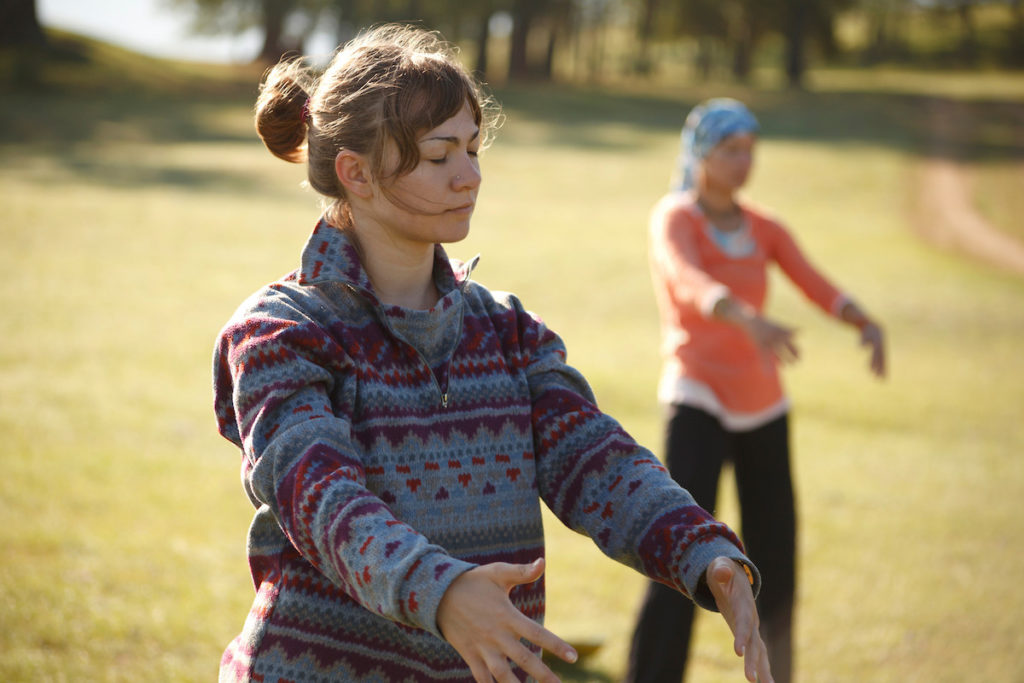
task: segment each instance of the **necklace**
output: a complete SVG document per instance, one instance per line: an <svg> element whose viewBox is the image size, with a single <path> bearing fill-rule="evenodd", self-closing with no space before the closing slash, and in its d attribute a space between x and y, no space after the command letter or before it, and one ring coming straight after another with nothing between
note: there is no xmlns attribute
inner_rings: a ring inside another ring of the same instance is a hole
<svg viewBox="0 0 1024 683"><path fill-rule="evenodd" d="M732 202L727 210L722 211L710 208L704 201L698 199L697 204L701 211L707 218L719 231L729 232L738 228L742 225L742 211L736 203Z"/></svg>

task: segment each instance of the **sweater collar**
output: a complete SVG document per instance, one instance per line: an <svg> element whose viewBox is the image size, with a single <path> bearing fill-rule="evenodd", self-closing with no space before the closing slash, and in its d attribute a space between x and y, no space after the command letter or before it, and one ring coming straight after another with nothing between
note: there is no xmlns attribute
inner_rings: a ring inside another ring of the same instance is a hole
<svg viewBox="0 0 1024 683"><path fill-rule="evenodd" d="M314 285L329 282L340 283L365 292L379 304L375 291L355 246L344 231L336 228L321 217L303 250L298 278L299 284ZM468 282L472 272L479 260L479 255L466 262L449 258L441 245L437 243L434 254L434 278L442 297L456 289L462 289Z"/></svg>

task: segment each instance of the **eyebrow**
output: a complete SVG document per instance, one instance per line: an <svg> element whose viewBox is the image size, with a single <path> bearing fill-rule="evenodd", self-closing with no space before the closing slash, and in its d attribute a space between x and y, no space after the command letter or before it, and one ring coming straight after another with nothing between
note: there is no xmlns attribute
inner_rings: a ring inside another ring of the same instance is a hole
<svg viewBox="0 0 1024 683"><path fill-rule="evenodd" d="M435 137L424 138L420 140L420 142L435 141L444 141L453 144L458 144L461 140L456 136L433 136ZM471 142L477 138L480 133L480 129L478 127L469 138L469 142Z"/></svg>

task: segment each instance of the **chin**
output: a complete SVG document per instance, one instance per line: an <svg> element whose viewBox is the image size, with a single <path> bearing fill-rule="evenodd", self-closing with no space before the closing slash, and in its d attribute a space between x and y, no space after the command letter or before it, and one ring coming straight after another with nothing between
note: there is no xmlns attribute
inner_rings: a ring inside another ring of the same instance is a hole
<svg viewBox="0 0 1024 683"><path fill-rule="evenodd" d="M449 243L455 243L463 240L468 236L470 229L470 222L467 218L465 221L440 231L437 241L442 244Z"/></svg>

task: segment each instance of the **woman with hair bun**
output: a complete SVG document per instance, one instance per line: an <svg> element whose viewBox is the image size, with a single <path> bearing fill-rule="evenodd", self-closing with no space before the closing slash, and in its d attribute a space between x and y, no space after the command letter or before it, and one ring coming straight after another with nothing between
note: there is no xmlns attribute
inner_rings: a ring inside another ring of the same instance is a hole
<svg viewBox="0 0 1024 683"><path fill-rule="evenodd" d="M806 259L786 229L763 210L737 196L751 170L759 123L745 105L730 98L714 98L695 107L685 120L678 168L672 190L657 203L650 218L651 268L661 316L664 365L658 396L668 413L664 459L674 479L692 493L701 507L714 513L721 466L732 462L741 512L741 532L750 556L761 570L764 586L758 598L761 631L776 680L790 681L792 666L792 625L795 594L796 517L790 466L788 419L789 403L782 389L776 364L797 359L794 330L763 315L770 265L776 265L819 309L857 329L862 344L870 349L870 371L884 377L885 359L882 329L853 300L834 286ZM652 581L641 607L633 637L626 680L631 683L680 683L686 668L693 614L692 604Z"/></svg>
<svg viewBox="0 0 1024 683"><path fill-rule="evenodd" d="M219 336L214 358L215 407L220 432L241 449L243 489L256 509L246 545L257 596L240 635L228 646L221 663L221 681L557 681L540 656L545 650L570 663L577 657L570 645L544 627L542 500L566 525L590 537L606 554L724 614L749 680L771 681L753 602L760 578L733 533L702 510L653 457L598 408L584 377L566 363L562 341L511 294L490 291L470 279L476 263L449 259L442 246L466 237L481 181L478 155L490 138L494 111L444 42L422 30L388 26L363 33L342 49L318 79L297 62L279 64L264 80L256 107L256 126L268 149L283 160L307 163L309 183L323 198L323 209L294 272L256 292L236 311Z"/></svg>

